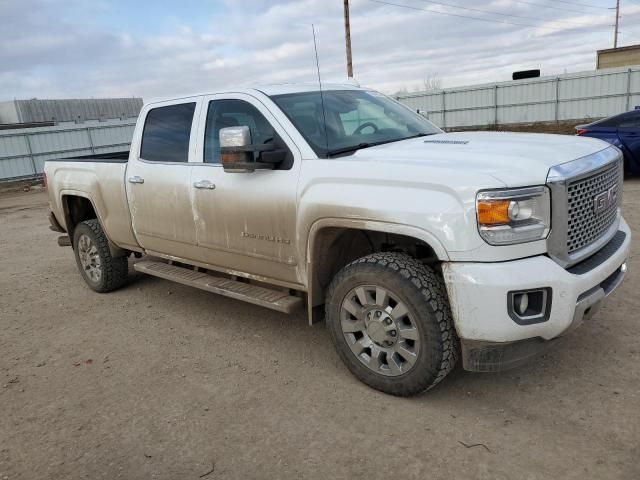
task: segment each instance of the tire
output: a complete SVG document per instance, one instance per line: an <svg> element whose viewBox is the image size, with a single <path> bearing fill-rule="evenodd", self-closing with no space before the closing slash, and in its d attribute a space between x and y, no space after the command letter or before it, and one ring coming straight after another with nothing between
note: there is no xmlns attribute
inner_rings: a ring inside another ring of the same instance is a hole
<svg viewBox="0 0 640 480"><path fill-rule="evenodd" d="M105 293L119 288L126 283L128 272L128 260L127 256L119 257L113 257L109 248L108 240L102 228L96 218L79 223L74 230L73 241L73 247L77 265L83 278L89 287L96 292Z"/></svg>
<svg viewBox="0 0 640 480"><path fill-rule="evenodd" d="M458 355L458 348L447 295L442 279L431 269L407 254L391 252L370 254L349 264L334 277L328 290L326 301L326 316L329 333L340 357L351 372L361 381L373 388L392 395L401 396L414 395L432 388L445 378L455 365Z"/></svg>

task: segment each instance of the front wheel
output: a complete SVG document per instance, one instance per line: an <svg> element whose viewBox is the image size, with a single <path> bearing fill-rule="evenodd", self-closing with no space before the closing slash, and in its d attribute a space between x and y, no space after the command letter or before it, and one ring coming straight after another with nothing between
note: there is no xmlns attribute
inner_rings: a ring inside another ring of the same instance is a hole
<svg viewBox="0 0 640 480"><path fill-rule="evenodd" d="M79 223L74 230L73 241L74 252L78 268L88 286L95 291L102 293L114 290L122 286L126 281L128 273L128 257L113 257L109 248L108 240L102 228L96 218Z"/></svg>
<svg viewBox="0 0 640 480"><path fill-rule="evenodd" d="M366 256L347 265L334 278L329 288L326 303L327 326L338 353L351 372L359 379L371 387L393 395L408 396L430 389L442 380L453 368L457 359L457 347L448 300L442 280L433 270L406 254L391 252L383 252Z"/></svg>

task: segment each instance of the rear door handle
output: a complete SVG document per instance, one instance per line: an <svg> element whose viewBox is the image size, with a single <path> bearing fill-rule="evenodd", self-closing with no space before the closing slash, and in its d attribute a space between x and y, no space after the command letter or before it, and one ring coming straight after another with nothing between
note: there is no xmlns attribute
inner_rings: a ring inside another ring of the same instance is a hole
<svg viewBox="0 0 640 480"><path fill-rule="evenodd" d="M144 183L144 179L142 177L138 176L133 176L128 178L129 183L138 184L142 184Z"/></svg>
<svg viewBox="0 0 640 480"><path fill-rule="evenodd" d="M215 189L215 184L214 184L207 180L201 180L196 182L195 183L194 181L193 186L198 189L208 189L212 190Z"/></svg>

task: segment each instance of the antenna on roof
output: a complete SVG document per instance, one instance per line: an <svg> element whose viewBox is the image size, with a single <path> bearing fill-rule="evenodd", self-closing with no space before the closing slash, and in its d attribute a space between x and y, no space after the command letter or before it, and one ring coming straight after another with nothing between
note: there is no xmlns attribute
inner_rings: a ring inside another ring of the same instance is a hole
<svg viewBox="0 0 640 480"><path fill-rule="evenodd" d="M312 29L314 45L316 65L317 69L317 73L320 95L322 112L323 118L323 125L325 136L326 152L326 156L329 157L329 147L327 126L325 109L321 78L319 66L318 54L314 24L312 24Z"/></svg>

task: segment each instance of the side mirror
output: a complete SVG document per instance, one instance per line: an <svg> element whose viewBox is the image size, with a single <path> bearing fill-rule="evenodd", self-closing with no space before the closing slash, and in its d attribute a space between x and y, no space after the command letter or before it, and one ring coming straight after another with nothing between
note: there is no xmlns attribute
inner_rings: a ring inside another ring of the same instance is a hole
<svg viewBox="0 0 640 480"><path fill-rule="evenodd" d="M236 127L228 127L220 129L219 134L219 138L221 161L223 167L226 172L248 172L253 171L253 156L252 151L248 148L251 144L251 136L249 126L238 126Z"/></svg>
<svg viewBox="0 0 640 480"><path fill-rule="evenodd" d="M248 126L238 126L236 127L228 127L220 129L219 134L221 161L225 172L252 172L258 169L273 169L276 163L280 161L278 155L272 155L277 153L272 144L255 145L251 143L251 134ZM259 154L260 160L255 162L254 158L254 153Z"/></svg>
<svg viewBox="0 0 640 480"><path fill-rule="evenodd" d="M428 111L427 110L417 109L416 112L417 113L426 119L429 119Z"/></svg>

